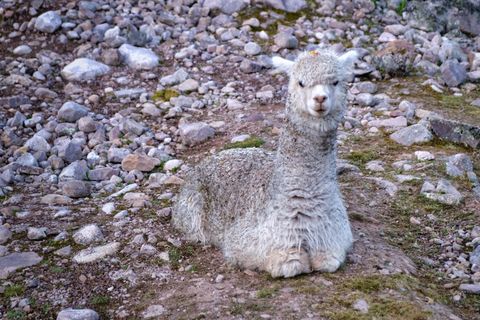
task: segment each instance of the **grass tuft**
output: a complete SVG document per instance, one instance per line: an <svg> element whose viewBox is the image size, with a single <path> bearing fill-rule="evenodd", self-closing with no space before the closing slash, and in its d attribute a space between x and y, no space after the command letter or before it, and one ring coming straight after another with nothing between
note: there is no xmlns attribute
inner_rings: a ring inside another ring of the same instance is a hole
<svg viewBox="0 0 480 320"><path fill-rule="evenodd" d="M255 137L251 137L241 142L230 143L226 145L225 145L224 149L244 148L256 148L260 147L265 143L261 138Z"/></svg>

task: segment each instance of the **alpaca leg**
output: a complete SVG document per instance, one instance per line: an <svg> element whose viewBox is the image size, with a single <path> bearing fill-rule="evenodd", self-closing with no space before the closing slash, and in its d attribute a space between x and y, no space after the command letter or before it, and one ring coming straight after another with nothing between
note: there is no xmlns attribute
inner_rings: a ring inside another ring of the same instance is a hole
<svg viewBox="0 0 480 320"><path fill-rule="evenodd" d="M292 277L299 274L311 272L311 268L309 258L307 253L304 249L292 248L287 250L275 250L271 252L267 258L266 265L266 271L270 273L272 277Z"/></svg>
<svg viewBox="0 0 480 320"><path fill-rule="evenodd" d="M310 256L310 260L312 267L313 271L327 272L331 273L336 271L341 266L345 259L345 255L335 255L331 253L317 253Z"/></svg>

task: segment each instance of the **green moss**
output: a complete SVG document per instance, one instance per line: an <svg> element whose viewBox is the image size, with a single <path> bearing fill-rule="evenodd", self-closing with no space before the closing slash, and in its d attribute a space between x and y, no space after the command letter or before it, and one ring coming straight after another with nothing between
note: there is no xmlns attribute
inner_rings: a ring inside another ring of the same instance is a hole
<svg viewBox="0 0 480 320"><path fill-rule="evenodd" d="M177 91L173 89L170 88L166 89L157 91L153 94L151 98L154 102L159 101L170 101L171 98L177 97L180 95L178 91Z"/></svg>
<svg viewBox="0 0 480 320"><path fill-rule="evenodd" d="M244 148L253 148L253 147L257 148L261 146L265 143L261 138L255 137L254 136L244 140L246 141L232 143L225 145L224 149Z"/></svg>
<svg viewBox="0 0 480 320"><path fill-rule="evenodd" d="M27 319L27 316L25 312L18 310L9 310L6 315L8 320L20 320Z"/></svg>
<svg viewBox="0 0 480 320"><path fill-rule="evenodd" d="M171 266L175 269L178 269L180 266L180 261L193 255L195 251L195 248L191 245L183 245L178 248L176 247L170 247L168 252L169 254L169 258Z"/></svg>
<svg viewBox="0 0 480 320"><path fill-rule="evenodd" d="M407 6L407 0L401 0L398 5L396 9L397 14L401 16L405 10Z"/></svg>
<svg viewBox="0 0 480 320"><path fill-rule="evenodd" d="M263 288L257 291L256 293L256 297L259 298L270 298L274 296L274 294L279 290L275 287L270 287L268 288Z"/></svg>
<svg viewBox="0 0 480 320"><path fill-rule="evenodd" d="M372 316L372 318L379 319L387 319L410 320L429 320L430 312L425 311L413 304L408 302L387 299L383 299L382 301L371 304L368 314Z"/></svg>
<svg viewBox="0 0 480 320"><path fill-rule="evenodd" d="M375 151L371 150L361 150L357 151L353 151L345 157L349 160L354 164L362 168L364 168L365 164L368 162L373 160L377 158L377 154Z"/></svg>
<svg viewBox="0 0 480 320"><path fill-rule="evenodd" d="M19 284L14 284L9 286L8 286L5 288L4 295L6 298L17 297L21 296L25 292L25 288L23 285Z"/></svg>
<svg viewBox="0 0 480 320"><path fill-rule="evenodd" d="M109 304L110 302L110 297L101 295L96 295L91 298L91 303L96 306L105 306Z"/></svg>

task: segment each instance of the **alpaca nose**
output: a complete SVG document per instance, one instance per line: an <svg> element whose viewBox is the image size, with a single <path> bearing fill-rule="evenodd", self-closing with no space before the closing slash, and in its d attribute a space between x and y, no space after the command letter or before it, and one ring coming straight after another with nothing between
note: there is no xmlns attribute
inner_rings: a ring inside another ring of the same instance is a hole
<svg viewBox="0 0 480 320"><path fill-rule="evenodd" d="M316 103L315 107L314 108L315 111L321 111L325 110L325 108L323 104L327 98L327 97L322 95L320 96L315 96L314 99Z"/></svg>

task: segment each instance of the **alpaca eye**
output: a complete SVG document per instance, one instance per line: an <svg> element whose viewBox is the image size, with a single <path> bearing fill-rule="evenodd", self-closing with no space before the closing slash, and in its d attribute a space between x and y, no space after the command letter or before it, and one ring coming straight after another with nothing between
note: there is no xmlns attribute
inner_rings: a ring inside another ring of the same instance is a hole
<svg viewBox="0 0 480 320"><path fill-rule="evenodd" d="M336 80L333 84L333 86L337 86L339 83L338 79L337 82Z"/></svg>
<svg viewBox="0 0 480 320"><path fill-rule="evenodd" d="M301 81L298 82L299 86L303 88L304 87L304 83Z"/></svg>

